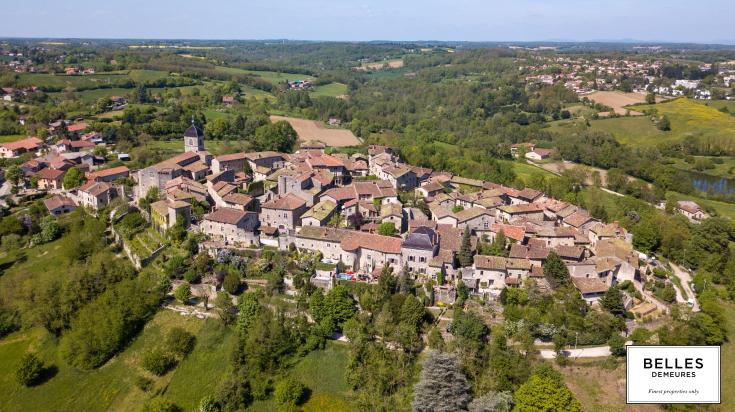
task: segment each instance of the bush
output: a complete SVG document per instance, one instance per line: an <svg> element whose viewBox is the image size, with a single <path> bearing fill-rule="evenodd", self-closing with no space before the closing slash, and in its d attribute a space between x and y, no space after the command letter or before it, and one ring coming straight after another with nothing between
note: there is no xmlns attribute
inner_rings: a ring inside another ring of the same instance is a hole
<svg viewBox="0 0 735 412"><path fill-rule="evenodd" d="M176 358L170 353L160 349L156 349L144 355L141 363L141 367L150 372L158 376L162 376L172 369L176 364Z"/></svg>
<svg viewBox="0 0 735 412"><path fill-rule="evenodd" d="M169 332L165 344L166 348L176 354L183 357L190 353L194 346L195 342L195 338L192 334L180 327L174 327Z"/></svg>
<svg viewBox="0 0 735 412"><path fill-rule="evenodd" d="M239 276L233 272L228 272L225 276L223 282L223 286L224 290L231 294L237 294L241 288L241 284Z"/></svg>
<svg viewBox="0 0 735 412"><path fill-rule="evenodd" d="M183 276L184 280L185 280L190 283L199 283L201 280L201 276L195 271L191 269L190 269L185 272Z"/></svg>
<svg viewBox="0 0 735 412"><path fill-rule="evenodd" d="M274 393L274 397L279 411L291 411L296 410L297 405L301 402L305 392L305 386L301 383L293 378L288 377L278 382L275 387Z"/></svg>
<svg viewBox="0 0 735 412"><path fill-rule="evenodd" d="M136 386L137 387L141 390L145 392L147 392L151 389L153 382L149 379L143 376L137 376L134 382Z"/></svg>
<svg viewBox="0 0 735 412"><path fill-rule="evenodd" d="M26 353L21 359L15 373L16 379L19 383L27 387L31 386L37 383L43 371L43 363L34 353Z"/></svg>
<svg viewBox="0 0 735 412"><path fill-rule="evenodd" d="M144 408L144 412L179 412L182 410L168 399L161 396L157 396L150 401Z"/></svg>
<svg viewBox="0 0 735 412"><path fill-rule="evenodd" d="M188 283L183 283L177 287L174 293L175 298L182 303L186 304L191 297L191 291L190 287Z"/></svg>

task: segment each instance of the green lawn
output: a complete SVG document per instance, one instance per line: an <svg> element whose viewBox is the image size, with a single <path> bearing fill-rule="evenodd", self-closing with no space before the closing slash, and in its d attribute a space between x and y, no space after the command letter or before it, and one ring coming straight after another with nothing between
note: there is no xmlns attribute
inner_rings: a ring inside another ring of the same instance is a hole
<svg viewBox="0 0 735 412"><path fill-rule="evenodd" d="M202 396L216 387L225 375L234 334L214 320L206 321L181 316L171 311L161 311L152 318L138 337L134 339L126 350L97 370L83 371L66 365L57 352L57 339L42 329L34 329L13 333L0 341L0 398L2 402L1 410L36 411L124 411L137 410L157 391L161 391L186 410L193 410ZM160 378L148 374L139 367L141 356L161 343L168 331L175 326L180 326L195 334L197 338L195 349L177 368ZM48 366L52 365L57 368L55 375L40 385L30 388L22 387L13 380L14 369L20 356L29 350L37 353ZM147 393L135 387L134 379L143 374L154 381L153 391Z"/></svg>
<svg viewBox="0 0 735 412"><path fill-rule="evenodd" d="M318 86L310 93L311 97L327 96L336 97L348 94L347 93L347 85L340 83L329 83L329 84Z"/></svg>
<svg viewBox="0 0 735 412"><path fill-rule="evenodd" d="M511 165L518 178L527 183L533 176L540 175L547 177L555 177L556 175L539 167L534 166L526 163L522 163L517 161L500 160L501 163L506 163Z"/></svg>

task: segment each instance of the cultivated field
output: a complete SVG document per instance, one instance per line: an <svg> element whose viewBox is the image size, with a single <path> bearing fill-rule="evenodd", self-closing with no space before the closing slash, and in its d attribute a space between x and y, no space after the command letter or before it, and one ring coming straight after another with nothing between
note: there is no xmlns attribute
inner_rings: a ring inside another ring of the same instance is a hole
<svg viewBox="0 0 735 412"><path fill-rule="evenodd" d="M368 63L364 63L356 69L361 70L380 70L386 68L391 69L395 69L404 67L404 63L402 59L394 59L392 60L384 61Z"/></svg>
<svg viewBox="0 0 735 412"><path fill-rule="evenodd" d="M328 146L337 147L344 147L360 145L361 141L350 131L345 129L327 128L319 121L272 115L270 116L271 122L284 121L288 121L297 133L300 141L310 141L314 140L319 141Z"/></svg>
<svg viewBox="0 0 735 412"><path fill-rule="evenodd" d="M645 103L645 94L639 93L627 93L615 91L597 91L586 96L597 103L613 108L616 114L624 115L629 111L631 115L641 115L642 113L632 110L626 109L625 106L637 104Z"/></svg>

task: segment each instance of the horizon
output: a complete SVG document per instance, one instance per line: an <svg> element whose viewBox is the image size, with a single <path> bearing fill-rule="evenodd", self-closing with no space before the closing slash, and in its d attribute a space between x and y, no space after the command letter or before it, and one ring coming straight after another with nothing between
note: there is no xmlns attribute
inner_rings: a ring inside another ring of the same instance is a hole
<svg viewBox="0 0 735 412"><path fill-rule="evenodd" d="M313 0L308 8L293 0L285 0L276 4L265 3L241 4L230 1L219 2L208 8L193 0L149 2L134 0L124 3L99 4L91 0L72 0L65 2L53 2L46 0L30 0L7 11L4 26L0 32L1 38L50 39L255 41L290 39L294 41L337 42L474 42L639 43L710 44L735 45L735 34L731 34L730 23L731 10L729 2L714 0L705 7L693 7L682 1L654 0L640 5L633 0L622 0L613 4L598 1L564 0L545 2L538 0L522 0L508 4L499 1L460 0L450 5L436 0L403 2L396 4L383 0L332 2L328 0Z"/></svg>

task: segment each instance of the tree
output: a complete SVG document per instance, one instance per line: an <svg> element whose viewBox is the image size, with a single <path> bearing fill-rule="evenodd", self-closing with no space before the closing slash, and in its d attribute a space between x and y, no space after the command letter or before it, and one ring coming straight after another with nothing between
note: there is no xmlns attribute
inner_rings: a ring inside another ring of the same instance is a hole
<svg viewBox="0 0 735 412"><path fill-rule="evenodd" d="M195 343L195 339L194 335L180 327L174 327L168 332L164 346L169 350L182 357L190 353L193 348Z"/></svg>
<svg viewBox="0 0 735 412"><path fill-rule="evenodd" d="M288 412L297 410L297 406L303 399L305 392L305 386L294 378L288 377L276 383L274 391L274 398L279 411Z"/></svg>
<svg viewBox="0 0 735 412"><path fill-rule="evenodd" d="M608 344L610 348L611 354L618 357L626 355L626 350L625 339L621 335L617 333L613 333L608 340Z"/></svg>
<svg viewBox="0 0 735 412"><path fill-rule="evenodd" d="M245 334L253 325L262 311L262 307L259 301L256 293L244 293L240 298L238 304L239 311L237 319L237 328L241 333Z"/></svg>
<svg viewBox="0 0 735 412"><path fill-rule="evenodd" d="M192 296L190 286L186 281L177 287L174 292L174 295L177 300L185 305Z"/></svg>
<svg viewBox="0 0 735 412"><path fill-rule="evenodd" d="M384 222L379 225L378 232L380 235L387 236L392 236L396 235L397 231L397 230L394 223L392 222Z"/></svg>
<svg viewBox="0 0 735 412"><path fill-rule="evenodd" d="M401 306L400 313L400 321L409 325L418 331L423 321L425 314L425 310L423 305L419 299L412 295L408 295Z"/></svg>
<svg viewBox="0 0 735 412"><path fill-rule="evenodd" d="M350 295L347 289L342 285L337 285L328 292L324 300L324 305L326 316L331 318L337 326L341 326L345 321L353 317L357 311L354 300Z"/></svg>
<svg viewBox="0 0 735 412"><path fill-rule="evenodd" d="M44 369L42 361L33 353L26 353L21 359L16 369L15 374L16 380L21 384L27 387L35 385L39 380Z"/></svg>
<svg viewBox="0 0 735 412"><path fill-rule="evenodd" d="M439 351L443 351L445 347L445 342L441 333L438 327L434 327L428 334L428 346L432 349Z"/></svg>
<svg viewBox="0 0 735 412"><path fill-rule="evenodd" d="M170 400L162 396L157 396L145 405L143 412L179 412L182 410Z"/></svg>
<svg viewBox="0 0 735 412"><path fill-rule="evenodd" d="M453 354L434 352L430 352L423 363L420 380L414 388L414 399L412 407L413 412L434 412L467 410L470 399L469 391L470 387L466 377L461 371L457 357Z"/></svg>
<svg viewBox="0 0 735 412"><path fill-rule="evenodd" d="M257 128L255 134L255 141L258 151L272 150L282 152L291 152L298 138L298 136L290 124L285 121L277 121L279 122L266 124Z"/></svg>
<svg viewBox="0 0 735 412"><path fill-rule="evenodd" d="M5 178L16 188L22 180L24 176L23 171L16 165L11 165L6 168L5 174Z"/></svg>
<svg viewBox="0 0 735 412"><path fill-rule="evenodd" d="M570 276L567 267L561 258L553 251L551 251L543 265L544 276L548 279L551 284L556 287L568 285L570 281Z"/></svg>
<svg viewBox="0 0 735 412"><path fill-rule="evenodd" d="M623 296L616 284L607 290L601 300L601 306L607 310L612 314L616 316L624 316L626 312L623 302Z"/></svg>
<svg viewBox="0 0 735 412"><path fill-rule="evenodd" d="M473 265L473 253L471 243L471 235L469 229L465 229L462 239L460 249L457 256L461 267L467 267Z"/></svg>
<svg viewBox="0 0 735 412"><path fill-rule="evenodd" d="M215 299L215 306L219 309L220 319L226 324L231 324L234 320L234 306L231 299L230 295L226 292L220 291L217 295Z"/></svg>
<svg viewBox="0 0 735 412"><path fill-rule="evenodd" d="M170 353L162 349L155 349L145 353L141 361L141 367L157 376L162 376L172 369L177 364L176 358Z"/></svg>
<svg viewBox="0 0 735 412"><path fill-rule="evenodd" d="M659 120L657 124L657 128L662 131L670 131L671 129L671 124L669 119L667 115L663 115Z"/></svg>
<svg viewBox="0 0 735 412"><path fill-rule="evenodd" d="M222 286L224 290L231 294L236 294L240 291L241 283L239 275L233 271L228 271L225 275Z"/></svg>
<svg viewBox="0 0 735 412"><path fill-rule="evenodd" d="M510 392L501 392L489 391L489 392L472 400L468 408L470 412L512 412L514 403L513 396Z"/></svg>
<svg viewBox="0 0 735 412"><path fill-rule="evenodd" d="M79 168L73 167L67 171L64 177L63 182L63 186L66 190L77 187L82 185L86 180L85 174Z"/></svg>
<svg viewBox="0 0 735 412"><path fill-rule="evenodd" d="M544 377L537 375L533 375L528 381L519 387L515 394L515 406L514 411L523 412L559 411L572 412L582 412L582 408L580 403L563 383L550 377Z"/></svg>
<svg viewBox="0 0 735 412"><path fill-rule="evenodd" d="M656 98L655 93L651 92L646 95L645 100L647 104L651 105L656 103Z"/></svg>

